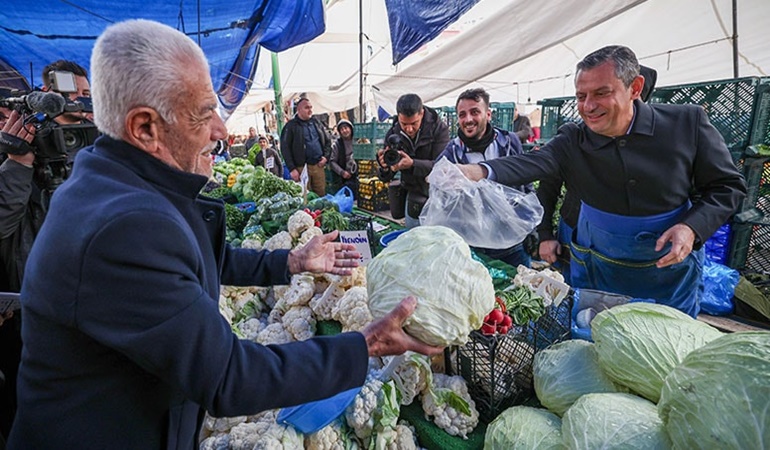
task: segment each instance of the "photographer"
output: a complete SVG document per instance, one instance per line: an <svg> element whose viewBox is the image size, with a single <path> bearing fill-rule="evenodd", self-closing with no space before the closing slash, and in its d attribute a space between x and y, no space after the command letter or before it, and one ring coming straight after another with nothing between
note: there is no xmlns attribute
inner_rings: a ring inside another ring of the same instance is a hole
<svg viewBox="0 0 770 450"><path fill-rule="evenodd" d="M397 111L397 118L386 135L386 148L378 151L379 177L382 181L388 182L394 178L397 172L401 171L401 187L406 190L405 224L408 229L419 225L419 216L429 194L426 178L432 169L435 160L444 149L449 141L449 131L447 125L440 120L436 111L423 105L420 97L415 94L405 94L398 99L396 107Z"/></svg>
<svg viewBox="0 0 770 450"><path fill-rule="evenodd" d="M68 175L75 150L65 153L53 139L40 140L42 133L29 121L32 117L30 104L18 101L19 97L4 91L0 102L11 101L10 97L17 98L16 109L4 108L3 115L8 118L1 130L0 147L0 241L0 291L20 292L26 262L33 243L44 221L52 193ZM69 105L61 115L39 122L49 134L53 128L90 124L89 118L92 114L74 105L73 100L81 101L91 95L85 69L71 61L58 61L45 67L43 71L44 91L60 94L69 99L69 103L53 94L23 96L22 98L37 98L45 110L55 98L54 106ZM21 352L20 315L17 314L0 328L0 370L5 376L5 383L0 390L0 432L7 437L14 416L16 407L16 376Z"/></svg>

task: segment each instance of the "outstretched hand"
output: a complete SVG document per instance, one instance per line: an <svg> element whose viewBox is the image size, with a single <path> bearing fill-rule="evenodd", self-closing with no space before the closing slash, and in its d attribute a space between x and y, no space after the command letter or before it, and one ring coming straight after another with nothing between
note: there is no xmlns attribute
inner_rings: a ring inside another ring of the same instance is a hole
<svg viewBox="0 0 770 450"><path fill-rule="evenodd" d="M353 269L359 265L360 253L356 251L354 244L345 244L333 241L338 237L339 231L333 232L314 237L304 246L289 253L288 261L290 273L294 274L303 272L322 273L329 273L337 275L350 275Z"/></svg>
<svg viewBox="0 0 770 450"><path fill-rule="evenodd" d="M656 242L655 251L661 251L667 243L671 242L671 250L665 255L657 261L656 266L660 268L666 267L674 264L681 263L692 251L695 238L695 233L690 227L682 223L679 223L665 231Z"/></svg>
<svg viewBox="0 0 770 450"><path fill-rule="evenodd" d="M428 345L407 334L403 328L404 321L416 310L417 300L410 296L405 298L388 314L380 319L369 324L362 332L365 336L370 356L378 356L399 355L408 350L427 355L439 354L444 348Z"/></svg>

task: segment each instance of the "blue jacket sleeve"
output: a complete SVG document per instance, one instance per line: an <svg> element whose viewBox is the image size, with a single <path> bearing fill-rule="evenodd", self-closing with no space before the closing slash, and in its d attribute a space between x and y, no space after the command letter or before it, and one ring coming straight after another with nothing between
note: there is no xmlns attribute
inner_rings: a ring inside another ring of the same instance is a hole
<svg viewBox="0 0 770 450"><path fill-rule="evenodd" d="M78 328L99 343L120 353L151 374L178 390L216 416L250 415L260 411L320 399L363 384L369 357L364 337L359 332L277 346L263 346L236 337L218 310L218 300L210 296L204 286L207 272L216 268L200 267L197 243L191 241L188 230L162 213L141 211L125 214L112 220L95 235L84 255L82 273L89 273L89 280L83 280L78 291L75 319ZM262 254L264 265L281 256L274 254ZM233 258L257 257L256 253L238 253ZM110 292L109 302L105 301L104 292ZM134 248L141 241L141 249Z"/></svg>

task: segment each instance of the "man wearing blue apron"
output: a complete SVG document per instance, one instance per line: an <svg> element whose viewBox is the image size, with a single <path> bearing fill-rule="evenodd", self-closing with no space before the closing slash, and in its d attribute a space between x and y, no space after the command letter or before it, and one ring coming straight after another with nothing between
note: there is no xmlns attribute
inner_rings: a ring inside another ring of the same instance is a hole
<svg viewBox="0 0 770 450"><path fill-rule="evenodd" d="M489 178L507 185L518 185L549 176L558 176L582 201L578 222L572 238L571 282L574 287L598 289L648 299L677 308L694 317L698 315L703 257L701 246L736 210L746 194L745 182L733 163L723 139L698 105L645 104L639 99L644 83L636 56L624 46L608 46L591 53L577 65L575 82L578 110L584 123L566 123L556 136L538 151L460 167L469 179Z"/></svg>

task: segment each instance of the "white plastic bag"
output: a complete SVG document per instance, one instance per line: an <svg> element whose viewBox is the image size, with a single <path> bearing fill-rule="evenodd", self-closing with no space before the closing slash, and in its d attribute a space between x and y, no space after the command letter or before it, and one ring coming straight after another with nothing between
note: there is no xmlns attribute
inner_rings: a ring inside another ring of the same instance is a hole
<svg viewBox="0 0 770 450"><path fill-rule="evenodd" d="M435 164L428 178L430 194L420 216L420 225L440 225L448 227L458 233L469 246L492 249L506 249L522 242L537 226L541 221L544 212L535 193L526 194L516 189L485 179L475 182L467 179L456 165L443 158Z"/></svg>

